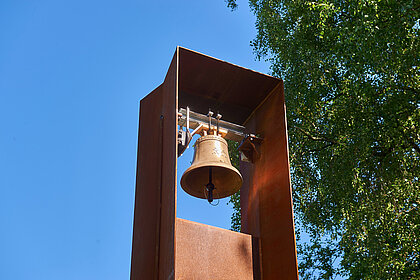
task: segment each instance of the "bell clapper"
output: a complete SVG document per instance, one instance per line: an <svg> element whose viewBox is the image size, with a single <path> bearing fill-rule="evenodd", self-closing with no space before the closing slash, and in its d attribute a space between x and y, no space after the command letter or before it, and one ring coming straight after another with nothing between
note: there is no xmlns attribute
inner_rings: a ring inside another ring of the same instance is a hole
<svg viewBox="0 0 420 280"><path fill-rule="evenodd" d="M209 167L209 183L205 186L204 195L207 200L208 200L209 204L213 206L217 206L221 200L217 199L217 203L213 204L212 202L214 201L214 190L216 190L213 183L212 182L212 167Z"/></svg>
<svg viewBox="0 0 420 280"><path fill-rule="evenodd" d="M210 204L213 200L213 191L215 188L213 183L212 182L212 167L209 167L209 182L206 186L206 189L208 193L207 195L207 199Z"/></svg>

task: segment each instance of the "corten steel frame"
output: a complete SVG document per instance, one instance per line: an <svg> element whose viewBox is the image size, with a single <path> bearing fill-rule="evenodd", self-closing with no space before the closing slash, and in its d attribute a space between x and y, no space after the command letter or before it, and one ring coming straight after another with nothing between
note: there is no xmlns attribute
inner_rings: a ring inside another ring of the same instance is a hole
<svg viewBox="0 0 420 280"><path fill-rule="evenodd" d="M178 279L298 279L298 275L288 154L287 132L283 84L282 80L233 65L178 46L164 82L140 101L139 135L132 252L131 280ZM177 110L188 106L194 111L205 114L210 109L220 111L226 121L244 125L249 133L256 133L264 139L258 148L259 156L253 163L241 162L240 169L245 181L241 189L242 234L176 218L177 120Z"/></svg>

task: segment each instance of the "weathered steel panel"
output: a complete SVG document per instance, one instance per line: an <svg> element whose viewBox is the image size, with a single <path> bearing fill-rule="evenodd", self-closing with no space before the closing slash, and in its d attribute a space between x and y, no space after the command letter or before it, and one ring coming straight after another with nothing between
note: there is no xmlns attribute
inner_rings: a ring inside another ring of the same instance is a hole
<svg viewBox="0 0 420 280"><path fill-rule="evenodd" d="M133 234L131 273L131 280L158 279L174 279L175 230L176 180L177 146L176 142L177 132L177 52L176 52L163 84L140 101L140 113L137 170Z"/></svg>
<svg viewBox="0 0 420 280"><path fill-rule="evenodd" d="M235 123L240 124L244 123L253 110L263 101L267 94L278 84L280 80L274 77L263 74L220 60L183 48L179 48L180 59L179 62L179 106L183 108L189 106L193 111L206 114L210 108L215 112L219 111L223 115L223 119Z"/></svg>
<svg viewBox="0 0 420 280"><path fill-rule="evenodd" d="M260 238L260 250L261 257L262 279L266 280L273 279L287 279L298 279L293 213L288 154L288 146L283 84L281 83L252 115L246 126L262 136L264 140L260 147L261 157L253 164L242 164L244 177L248 177L249 181L243 185L241 193L242 219L244 223L243 231Z"/></svg>
<svg viewBox="0 0 420 280"><path fill-rule="evenodd" d="M178 47L171 63L163 84L163 102L162 113L164 117L163 137L162 178L162 198L160 246L159 279L168 280L174 279L175 269L175 229L176 207L176 191L177 181L176 177L177 165L177 98L178 76Z"/></svg>
<svg viewBox="0 0 420 280"><path fill-rule="evenodd" d="M177 218L176 221L176 251L177 253L175 262L176 266L176 280L212 280L216 279L221 280L253 280L252 251L252 239L251 235L231 231L211 226Z"/></svg>
<svg viewBox="0 0 420 280"><path fill-rule="evenodd" d="M146 279L156 279L157 275L158 255L157 247L158 249L160 206L160 171L161 159L157 156L160 152L161 147L155 144L155 139L162 139L162 133L159 129L160 117L160 108L162 100L162 87L160 86L141 101L140 106L139 136L138 145L137 172L135 199L133 234L132 250L131 275L131 280Z"/></svg>

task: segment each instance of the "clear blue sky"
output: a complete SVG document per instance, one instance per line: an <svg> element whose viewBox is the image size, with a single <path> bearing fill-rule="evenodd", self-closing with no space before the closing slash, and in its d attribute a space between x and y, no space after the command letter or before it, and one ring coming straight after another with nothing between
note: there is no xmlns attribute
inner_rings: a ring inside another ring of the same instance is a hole
<svg viewBox="0 0 420 280"><path fill-rule="evenodd" d="M255 61L249 42L255 37L254 18L248 7L247 1L239 1L239 9L232 13L226 6L224 0L179 1L113 1L1 0L0 5L0 275L0 280L64 279L129 279L134 198L139 104L139 100L162 82L177 44L263 73L268 73L268 63ZM218 207L208 206L207 202L190 197L178 188L178 217L226 228L230 226L231 209L223 199ZM192 157L191 149L180 159L178 179L187 167Z"/></svg>

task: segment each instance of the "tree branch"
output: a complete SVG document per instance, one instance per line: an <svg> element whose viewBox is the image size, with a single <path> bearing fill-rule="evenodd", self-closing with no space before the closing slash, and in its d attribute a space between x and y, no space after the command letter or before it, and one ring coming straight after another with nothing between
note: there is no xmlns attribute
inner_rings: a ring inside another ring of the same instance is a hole
<svg viewBox="0 0 420 280"><path fill-rule="evenodd" d="M319 141L328 142L334 144L340 144L340 143L332 139L331 139L324 137L319 137L311 135L310 133L301 128L297 126L292 126L292 127L297 129L306 136L310 139L314 141Z"/></svg>

